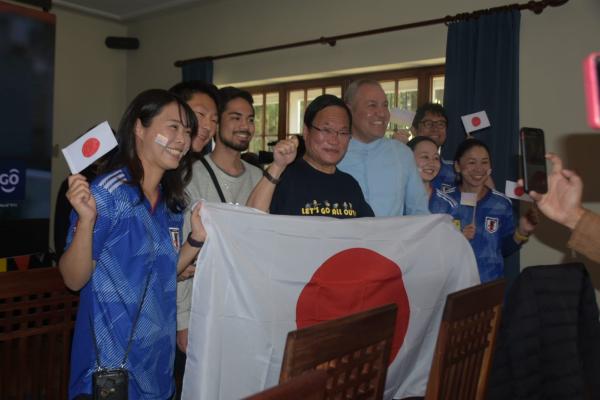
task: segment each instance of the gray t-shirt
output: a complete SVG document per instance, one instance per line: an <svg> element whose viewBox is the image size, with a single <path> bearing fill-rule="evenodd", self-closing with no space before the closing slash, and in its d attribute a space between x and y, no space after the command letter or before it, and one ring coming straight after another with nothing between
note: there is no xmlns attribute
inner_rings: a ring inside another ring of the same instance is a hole
<svg viewBox="0 0 600 400"><path fill-rule="evenodd" d="M212 160L209 153L205 158L213 170L218 181L226 201L230 203L245 205L250 194L262 176L262 170L242 160L245 169L243 173L238 176L232 176L221 170ZM192 178L185 191L189 197L189 207L185 211L183 231L183 238L186 239L191 229L190 221L191 207L197 201L202 199L211 202L222 202L208 172L201 161L196 161L192 167ZM188 327L191 304L192 288L193 279L188 279L177 283L177 330L187 329Z"/></svg>

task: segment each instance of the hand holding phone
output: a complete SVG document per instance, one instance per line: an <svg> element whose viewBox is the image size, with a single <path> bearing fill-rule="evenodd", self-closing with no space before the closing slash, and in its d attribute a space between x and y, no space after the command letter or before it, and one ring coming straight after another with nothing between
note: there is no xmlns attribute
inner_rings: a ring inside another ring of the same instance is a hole
<svg viewBox="0 0 600 400"><path fill-rule="evenodd" d="M548 189L547 178L547 171L546 166L544 133L541 129L535 128L529 128L523 127L520 132L520 142L523 180L524 184L524 190L528 193L532 190L540 194L546 193Z"/></svg>

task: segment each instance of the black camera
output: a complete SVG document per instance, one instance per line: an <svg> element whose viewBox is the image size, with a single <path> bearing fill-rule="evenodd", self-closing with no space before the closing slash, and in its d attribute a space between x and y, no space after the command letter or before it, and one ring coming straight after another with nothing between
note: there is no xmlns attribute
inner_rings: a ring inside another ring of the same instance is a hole
<svg viewBox="0 0 600 400"><path fill-rule="evenodd" d="M92 376L93 392L93 400L128 400L128 371L122 368L117 369L102 369L94 372Z"/></svg>

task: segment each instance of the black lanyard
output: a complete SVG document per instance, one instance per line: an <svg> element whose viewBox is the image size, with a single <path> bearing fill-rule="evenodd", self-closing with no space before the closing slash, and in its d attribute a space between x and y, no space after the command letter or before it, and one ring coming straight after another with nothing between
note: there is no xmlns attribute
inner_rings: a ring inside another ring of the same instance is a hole
<svg viewBox="0 0 600 400"><path fill-rule="evenodd" d="M126 351L122 362L120 368L124 368L127 360L128 355L130 351L135 330L141 311L146 295L149 284L150 278L151 273L148 274L141 301L139 306L133 323L132 328L128 342ZM95 333L93 321L91 316L89 316L90 327L93 338L96 360L97 369L102 369L100 363L99 350Z"/></svg>

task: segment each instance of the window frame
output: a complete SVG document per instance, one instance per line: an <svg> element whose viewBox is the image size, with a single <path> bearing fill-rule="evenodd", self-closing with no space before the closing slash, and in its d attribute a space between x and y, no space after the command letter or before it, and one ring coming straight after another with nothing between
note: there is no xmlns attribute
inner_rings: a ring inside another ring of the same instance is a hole
<svg viewBox="0 0 600 400"><path fill-rule="evenodd" d="M279 96L279 110L277 135L279 140L285 138L290 130L288 126L288 112L290 108L289 99L289 93L293 91L304 90L305 105L308 90L321 88L323 94L327 88L334 86L341 86L342 98L346 89L351 82L360 79L370 79L378 81L395 81L395 93L398 94L398 81L408 79L418 79L418 89L417 102L418 106L432 100L433 78L445 75L445 65L430 66L373 72L361 74L341 75L332 77L286 82L256 86L244 87L252 96L262 96L265 103L267 94L277 92ZM262 142L266 144L265 137L266 117L261 120L262 126L255 129L264 138ZM263 112L267 109L265 104Z"/></svg>

